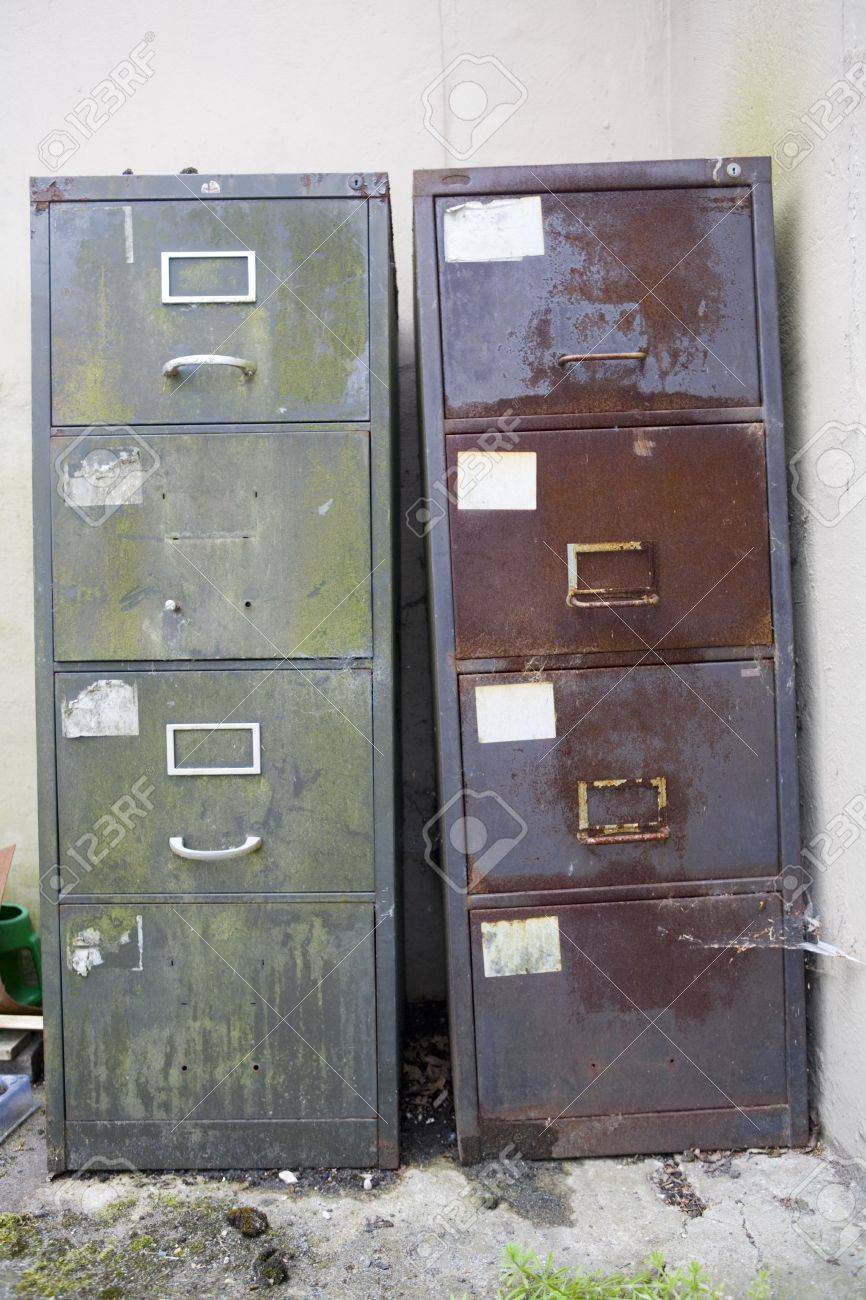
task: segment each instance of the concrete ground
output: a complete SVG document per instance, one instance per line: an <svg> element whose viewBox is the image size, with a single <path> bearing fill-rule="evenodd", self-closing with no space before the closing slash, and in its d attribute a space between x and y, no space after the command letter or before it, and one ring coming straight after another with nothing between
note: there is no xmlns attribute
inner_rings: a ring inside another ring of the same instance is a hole
<svg viewBox="0 0 866 1300"><path fill-rule="evenodd" d="M282 1296L495 1297L499 1262L505 1244L519 1243L574 1269L632 1269L660 1250L671 1266L698 1259L731 1296L744 1297L760 1269L766 1272L772 1297L863 1297L866 1293L866 1201L858 1171L817 1152L688 1153L687 1157L589 1160L554 1164L525 1164L508 1153L497 1163L465 1170L458 1165L448 1116L421 1106L407 1118L407 1163L399 1173L367 1176L360 1172L301 1173L297 1184L285 1185L274 1172L248 1175L152 1174L95 1170L86 1176L49 1179L45 1171L44 1116L39 1111L0 1146L0 1256L0 1295L128 1297L237 1296L268 1287L268 1266L288 1275L275 1293ZM225 1219L231 1208L262 1209L270 1225L262 1236L247 1239Z"/></svg>

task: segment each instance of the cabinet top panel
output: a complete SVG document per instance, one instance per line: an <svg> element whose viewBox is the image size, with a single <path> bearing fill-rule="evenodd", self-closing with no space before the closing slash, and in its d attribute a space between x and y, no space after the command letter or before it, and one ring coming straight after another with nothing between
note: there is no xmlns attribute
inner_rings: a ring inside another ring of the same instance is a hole
<svg viewBox="0 0 866 1300"><path fill-rule="evenodd" d="M38 211L51 203L127 199L161 199L212 198L383 197L389 194L389 179L385 172L329 173L308 172L294 175L189 173L163 176L139 176L129 175L76 177L66 176L32 177L30 181L31 200Z"/></svg>
<svg viewBox="0 0 866 1300"><path fill-rule="evenodd" d="M533 193L549 188L555 192L566 190L594 190L744 184L769 181L771 164L769 156L576 164L505 167L463 168L458 165L448 169L414 171L414 194L418 196L501 193Z"/></svg>

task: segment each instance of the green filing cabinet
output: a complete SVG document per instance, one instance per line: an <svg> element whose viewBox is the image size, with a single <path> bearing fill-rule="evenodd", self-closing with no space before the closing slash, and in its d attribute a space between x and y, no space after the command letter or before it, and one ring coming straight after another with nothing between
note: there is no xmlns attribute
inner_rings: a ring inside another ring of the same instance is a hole
<svg viewBox="0 0 866 1300"><path fill-rule="evenodd" d="M34 485L41 876L50 1168L395 1167L398 1160L392 515L393 279L387 178L381 174L64 178L32 181Z"/></svg>

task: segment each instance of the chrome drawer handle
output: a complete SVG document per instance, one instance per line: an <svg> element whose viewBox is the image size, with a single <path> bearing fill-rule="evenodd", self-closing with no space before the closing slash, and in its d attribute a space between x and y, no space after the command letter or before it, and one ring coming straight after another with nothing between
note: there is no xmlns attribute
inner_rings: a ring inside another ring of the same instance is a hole
<svg viewBox="0 0 866 1300"><path fill-rule="evenodd" d="M163 376L169 378L179 377L180 367L197 367L205 365L225 365L239 368L247 379L251 379L258 369L254 362L241 358L216 354L199 354L173 358L164 364L162 371Z"/></svg>
<svg viewBox="0 0 866 1300"><path fill-rule="evenodd" d="M261 847L262 841L261 836L247 836L243 844L223 850L198 850L187 848L184 844L183 835L169 838L169 846L172 852L177 856L184 859L196 861L222 861L241 857L253 852Z"/></svg>
<svg viewBox="0 0 866 1300"><path fill-rule="evenodd" d="M605 353L569 354L561 355L556 363L561 367L571 364L594 360L601 361L620 361L631 360L642 361L646 359L647 353L642 351L614 353L616 352Z"/></svg>

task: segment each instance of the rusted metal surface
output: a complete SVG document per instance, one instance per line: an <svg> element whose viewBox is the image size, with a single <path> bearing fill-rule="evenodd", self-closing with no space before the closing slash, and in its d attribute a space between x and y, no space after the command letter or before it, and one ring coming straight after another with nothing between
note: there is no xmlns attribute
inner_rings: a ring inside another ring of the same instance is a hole
<svg viewBox="0 0 866 1300"><path fill-rule="evenodd" d="M761 1107L783 1104L786 1094L784 1050L784 984L780 951L738 948L738 944L781 917L778 897L751 896L574 905L543 914L537 909L471 913L480 1111L483 1116L503 1120L565 1120L576 1117ZM555 917L560 938L561 970L489 978L484 975L482 928L494 922L524 922L542 915ZM722 950L723 956L705 971L708 962Z"/></svg>
<svg viewBox="0 0 866 1300"><path fill-rule="evenodd" d="M416 197L432 197L444 195L535 194L546 192L587 192L671 188L703 188L711 185L721 189L769 182L771 177L771 160L763 155L732 158L678 159L647 161L549 164L536 166L506 166L416 170L413 175L413 192ZM727 166L734 162L740 173L734 178L727 173Z"/></svg>
<svg viewBox="0 0 866 1300"><path fill-rule="evenodd" d="M512 412L518 416L580 410L585 412L750 406L760 402L750 196L747 188L632 191L551 194L538 185L544 228L544 254L511 261L450 262L439 259L446 417L457 418ZM560 364L563 355L646 353L644 360L634 356ZM444 213L466 200L436 199L440 248L444 248ZM495 196L481 196L472 202L491 203Z"/></svg>
<svg viewBox="0 0 866 1300"><path fill-rule="evenodd" d="M509 1142L536 1158L802 1142L807 1133L802 954L795 945L724 950L753 917L780 919L795 937L803 906L778 869L798 856L790 584L769 159L674 161L416 173L417 298L428 494L448 496L447 518L428 534L433 614L451 1007L458 1141L463 1161L494 1154ZM553 917L595 962L578 965L550 945ZM664 1019L678 1047L649 1049L650 1023L633 1004ZM478 463L477 452L536 456L535 480L521 464ZM501 692L529 684L554 688L553 710L538 688L508 708ZM603 1068L637 1037L636 1054L621 1078ZM686 1056L703 1068L684 1078Z"/></svg>
<svg viewBox="0 0 866 1300"><path fill-rule="evenodd" d="M507 655L659 649L770 643L772 639L763 431L760 426L709 426L691 429L581 430L530 433L518 438L515 452L536 454L536 510L499 510L450 507L457 654L462 660ZM486 468L477 459L478 440L470 435L448 437L449 477L458 484ZM465 504L471 506L475 492L469 490Z"/></svg>
<svg viewBox="0 0 866 1300"><path fill-rule="evenodd" d="M477 805L487 835L483 846L469 853L469 887L477 893L772 875L779 869L775 782L773 673L770 661L551 672L539 676L553 687L556 721L555 738L479 743L476 716L475 688L540 680L519 674L461 675L460 688L465 786L475 792L495 791L499 797ZM515 846L500 854L495 849L515 841ZM605 825L622 828L605 835Z"/></svg>
<svg viewBox="0 0 866 1300"><path fill-rule="evenodd" d="M35 213L42 213L47 211L52 203L61 200L65 197L67 182L62 178L43 179L31 178L30 188L31 200Z"/></svg>

